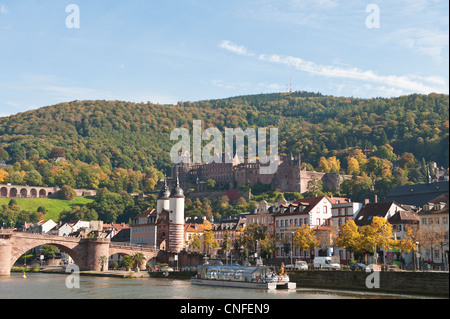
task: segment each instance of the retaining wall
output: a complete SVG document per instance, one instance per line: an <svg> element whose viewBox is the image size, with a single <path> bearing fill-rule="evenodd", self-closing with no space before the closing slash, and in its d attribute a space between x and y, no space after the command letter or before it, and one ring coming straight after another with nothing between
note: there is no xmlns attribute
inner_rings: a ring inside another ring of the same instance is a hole
<svg viewBox="0 0 450 319"><path fill-rule="evenodd" d="M369 289L366 285L366 280L369 275L374 273L368 273L361 271L318 271L309 270L307 271L287 271L291 282L297 282L297 288L315 288L332 289L355 290L371 292L383 292L424 295L449 297L449 272L379 272L380 277L379 284L380 288L375 288Z"/></svg>

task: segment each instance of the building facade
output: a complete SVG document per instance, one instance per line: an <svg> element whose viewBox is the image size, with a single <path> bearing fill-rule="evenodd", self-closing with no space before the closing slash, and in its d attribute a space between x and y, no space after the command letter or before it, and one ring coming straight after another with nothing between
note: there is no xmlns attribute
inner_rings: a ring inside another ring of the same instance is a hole
<svg viewBox="0 0 450 319"><path fill-rule="evenodd" d="M435 198L429 201L418 214L421 232L423 232L421 242L419 242L419 249L422 260L431 263L439 264L448 266L449 250L449 194L447 193Z"/></svg>

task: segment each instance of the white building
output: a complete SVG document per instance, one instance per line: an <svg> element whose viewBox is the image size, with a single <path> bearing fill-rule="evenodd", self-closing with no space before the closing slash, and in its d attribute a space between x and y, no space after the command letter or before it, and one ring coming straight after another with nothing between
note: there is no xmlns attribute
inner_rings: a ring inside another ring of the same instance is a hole
<svg viewBox="0 0 450 319"><path fill-rule="evenodd" d="M281 206L279 211L274 214L275 232L276 245L274 258L280 260L285 260L291 256L291 252L287 253L284 250L284 243L292 243L293 233L300 227L305 224L309 225L310 228L314 228L324 226L330 226L332 219L332 202L329 197L325 196L316 197L300 199L291 204L287 205L287 207ZM292 260L299 259L305 260L313 258L310 251L303 251L298 248L292 247ZM319 248L317 248L313 255L317 255Z"/></svg>

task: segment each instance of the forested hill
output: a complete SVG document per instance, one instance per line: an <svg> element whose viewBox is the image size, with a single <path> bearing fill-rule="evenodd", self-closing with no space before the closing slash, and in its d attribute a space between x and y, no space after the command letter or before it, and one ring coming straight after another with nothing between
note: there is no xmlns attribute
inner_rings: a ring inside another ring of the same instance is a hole
<svg viewBox="0 0 450 319"><path fill-rule="evenodd" d="M411 153L416 161L435 161L440 166L448 167L449 145L449 96L439 94L402 96L397 98L362 99L326 96L317 93L293 92L244 96L215 100L192 102L181 102L176 105L163 105L148 103L134 103L119 101L76 101L54 105L0 119L0 160L13 164L16 171L36 170L41 174L44 184L62 184L67 179L76 187L98 187L107 174L111 181L125 171L138 175L133 189L145 187L145 176L158 177L149 168L154 167L162 171L170 167L169 152L175 141L170 141L170 132L177 127L191 128L193 119L201 119L205 128L214 126L223 132L224 127L240 128L273 126L279 128L279 154L300 153L303 161L317 168L321 157L328 158L334 156L341 161L341 170L346 171L346 159L353 149L370 149L379 150L382 145L391 145L393 154L389 160L394 163L405 153ZM71 172L75 175L84 169L96 174L99 181L85 181L76 178L72 181L69 176L63 178L51 173L63 169L45 163L41 159L49 160L62 155L72 164L80 166Z"/></svg>

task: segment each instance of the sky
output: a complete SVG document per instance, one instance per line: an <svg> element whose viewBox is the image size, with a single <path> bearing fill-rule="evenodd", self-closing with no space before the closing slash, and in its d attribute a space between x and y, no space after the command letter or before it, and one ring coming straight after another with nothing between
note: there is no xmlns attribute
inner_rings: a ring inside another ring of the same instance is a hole
<svg viewBox="0 0 450 319"><path fill-rule="evenodd" d="M117 100L166 104L175 104L180 101L195 101L253 94L293 91L319 92L326 95L368 98L377 97L393 97L415 93L449 93L449 1L445 0L231 0L224 1L204 0L0 0L0 117L72 100Z"/></svg>

